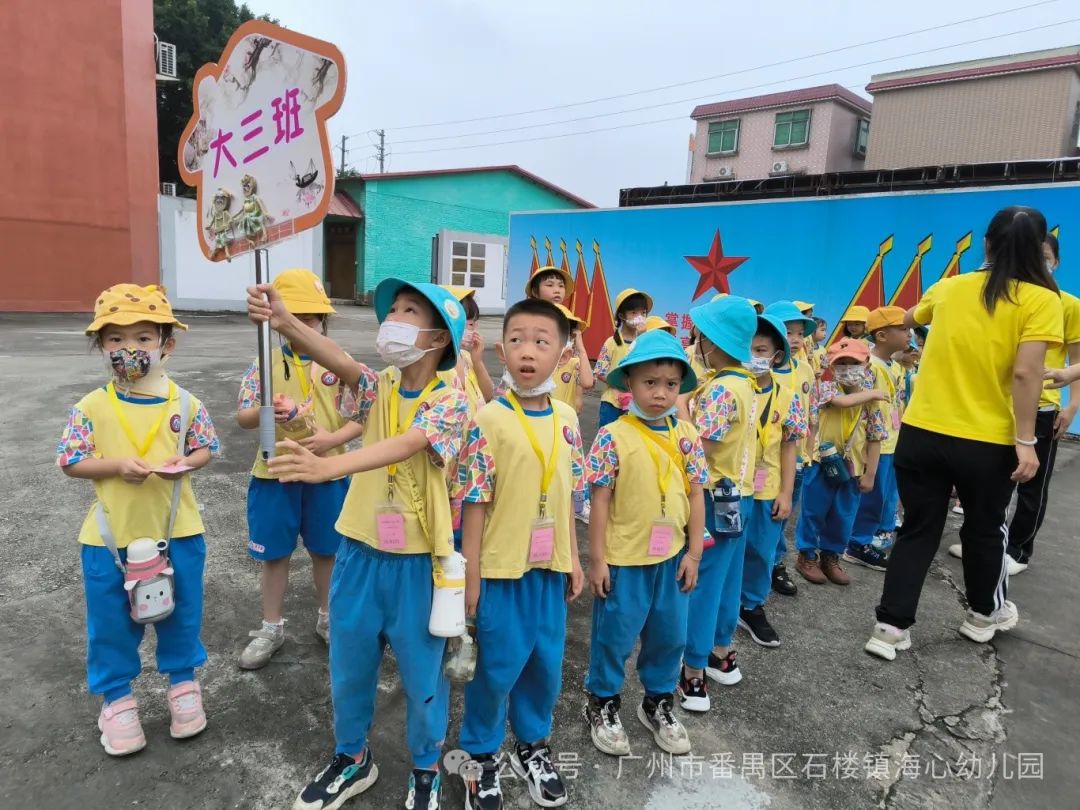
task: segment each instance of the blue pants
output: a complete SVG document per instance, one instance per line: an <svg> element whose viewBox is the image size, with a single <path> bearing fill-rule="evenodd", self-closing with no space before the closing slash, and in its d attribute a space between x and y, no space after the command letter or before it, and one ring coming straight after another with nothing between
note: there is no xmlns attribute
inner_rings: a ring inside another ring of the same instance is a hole
<svg viewBox="0 0 1080 810"><path fill-rule="evenodd" d="M626 413L610 403L601 400L598 415L598 423L597 428L598 430L608 424L613 422Z"/></svg>
<svg viewBox="0 0 1080 810"><path fill-rule="evenodd" d="M869 492L861 494L860 501L850 536L851 544L868 545L873 541L875 535L881 528L888 493L896 489L894 454L882 454L880 458L873 489ZM895 524L895 501L893 511Z"/></svg>
<svg viewBox="0 0 1080 810"><path fill-rule="evenodd" d="M81 558L87 613L87 668L89 692L102 695L110 703L131 693L131 682L142 672L139 650L146 626L135 622L130 618L128 593L124 588L124 575L117 567L109 550L103 546L81 545ZM175 609L169 617L154 624L156 638L156 660L158 671L169 675L171 685L194 679L194 669L207 661L207 654L200 638L204 588L203 577L206 554L205 540L201 534L172 540L169 547L169 556L174 572ZM120 556L126 563L126 549L119 549Z"/></svg>
<svg viewBox="0 0 1080 810"><path fill-rule="evenodd" d="M792 501L792 514L794 514L797 506L800 502L805 478L805 470L808 465L804 462L801 466L797 464L793 486ZM785 532L787 524L790 519L790 517L781 522L780 532L777 541L776 553L774 561L774 567L781 565L787 552L787 548Z"/></svg>
<svg viewBox="0 0 1080 810"><path fill-rule="evenodd" d="M812 557L817 550L839 554L846 549L859 505L860 497L857 480L853 478L839 486L828 482L821 470L820 464L815 463L808 468L805 480L801 511L796 529L796 545L798 550Z"/></svg>
<svg viewBox="0 0 1080 810"><path fill-rule="evenodd" d="M886 533L896 532L896 521L899 502L899 495L894 462L895 458L893 454L881 455L881 461L889 458L891 480L884 492L882 511L879 530ZM881 475L880 461L878 476Z"/></svg>
<svg viewBox="0 0 1080 810"><path fill-rule="evenodd" d="M465 705L459 743L460 747L474 756L497 753L505 737L505 724L508 712L512 731L519 742L531 745L547 739L551 732L554 708L560 692L566 628L565 574L534 568L517 580L482 579L476 620L478 656L475 678L464 689Z"/></svg>
<svg viewBox="0 0 1080 810"><path fill-rule="evenodd" d="M341 545L335 560L329 591L330 633L330 677L337 753L356 755L365 749L374 711L380 665L386 644L392 645L406 699L406 737L415 768L433 768L437 765L448 722L449 684L441 672L445 641L428 633L433 584L431 556L426 554L398 554L381 551L349 538Z"/></svg>
<svg viewBox="0 0 1080 810"><path fill-rule="evenodd" d="M774 563L774 556L778 538L783 538L783 522L772 519L772 512L775 500L753 500L751 513L744 532L746 538L741 600L742 607L752 610L762 606L768 597L771 586L771 574Z"/></svg>
<svg viewBox="0 0 1080 810"><path fill-rule="evenodd" d="M342 538L335 528L336 519L340 512L349 486L349 478L314 484L300 483L283 483L274 479L262 479L252 476L249 482L247 505L247 515L249 534L248 550L253 559L268 561L289 557L296 548L298 536L302 536L307 550L312 554L331 557L336 553Z"/></svg>
<svg viewBox="0 0 1080 810"><path fill-rule="evenodd" d="M692 669L703 669L707 664L708 656L714 646L728 646L736 628L740 605L745 543L745 531L740 537L717 540L714 546L704 549L696 588L691 592L688 613L686 649L684 655L685 664ZM706 489L705 506L706 529L711 533L715 530L712 492ZM752 505L752 498L743 497L740 505L744 527Z"/></svg>
<svg viewBox="0 0 1080 810"><path fill-rule="evenodd" d="M606 598L593 600L590 665L585 688L592 694L605 699L621 693L625 677L625 663L640 636L641 646L637 661L637 672L647 697L673 693L677 684L686 639L687 617L690 594L681 591L681 583L676 577L683 553L659 564L635 566L609 566L612 589Z"/></svg>

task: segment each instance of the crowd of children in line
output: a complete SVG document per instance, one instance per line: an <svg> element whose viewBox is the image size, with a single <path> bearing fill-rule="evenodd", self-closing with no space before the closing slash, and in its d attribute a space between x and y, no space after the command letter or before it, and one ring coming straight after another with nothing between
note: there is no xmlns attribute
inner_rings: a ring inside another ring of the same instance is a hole
<svg viewBox="0 0 1080 810"><path fill-rule="evenodd" d="M283 608L290 558L300 536L311 559L318 605L314 631L328 643L335 753L294 801L297 810L332 810L372 786L379 774L368 741L384 649L392 647L406 701L405 736L413 762L406 807L435 809L442 795L439 762L448 723L449 682L444 673L445 640L429 633L433 583L456 547L465 556L464 601L478 647L475 675L464 687L464 717L457 746L468 753L466 808L501 808L500 774L506 720L515 738L507 759L540 807L557 807L568 799L548 742L562 677L567 607L587 585L594 597L584 716L597 749L615 757L631 751L620 716L626 660L640 641L636 668L645 696L633 711L661 750L687 754L692 744L675 710L709 712L708 681L731 686L743 678L732 643L738 626L766 648L781 643L764 610L770 591L792 596L798 591L785 566L784 525L798 506L796 571L810 584L848 584L841 560L884 570L899 510L892 459L903 411L913 389L923 331L912 337L900 308L850 309L832 346L811 302L760 303L726 294L692 310L691 343L685 348L642 290L626 289L615 298L616 330L591 368L581 334L585 325L565 307L571 282L564 270L546 266L529 278L526 298L507 309L496 354L507 370L498 386L488 377L472 291L387 279L374 292L382 372L354 360L327 336L327 318L334 311L315 274L295 269L248 293L249 315L270 324L283 340L271 357L278 453L255 461L248 488L248 553L262 564L262 621L238 659L244 670L264 667L285 642ZM194 736L207 725L195 669L207 660L200 636L206 546L188 474L209 463L219 444L207 410L164 372L180 324L161 288L120 284L100 294L88 334L107 357L112 379L75 404L58 449L59 465L70 476L93 480L97 498L79 533L87 603L89 688L104 699L97 724L109 755L131 754L147 745L130 685L140 672L139 647L146 622L156 620L158 670L168 675L172 737ZM242 381L236 420L245 429L259 426L260 367L252 363ZM577 418L594 378L605 382L595 440L585 448ZM149 556L162 561L144 610L143 538L164 538ZM588 571L580 563L574 516L588 524Z"/></svg>

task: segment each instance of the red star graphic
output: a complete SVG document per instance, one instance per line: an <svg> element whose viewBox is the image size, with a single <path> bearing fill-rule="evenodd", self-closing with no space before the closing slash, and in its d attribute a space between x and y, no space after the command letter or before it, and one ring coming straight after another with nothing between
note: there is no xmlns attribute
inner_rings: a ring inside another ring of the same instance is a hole
<svg viewBox="0 0 1080 810"><path fill-rule="evenodd" d="M730 286L728 276L750 257L725 257L723 251L720 232L717 228L708 256L688 256L684 257L702 276L691 299L696 299L711 288L723 293L730 293Z"/></svg>

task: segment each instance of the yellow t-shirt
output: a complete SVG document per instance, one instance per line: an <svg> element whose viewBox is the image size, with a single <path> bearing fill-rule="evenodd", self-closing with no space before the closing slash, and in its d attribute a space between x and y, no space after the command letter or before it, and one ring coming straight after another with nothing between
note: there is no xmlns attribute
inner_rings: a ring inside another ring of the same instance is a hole
<svg viewBox="0 0 1080 810"><path fill-rule="evenodd" d="M480 575L486 579L518 579L534 567L568 574L572 569L571 543L577 542L570 525L573 517L573 492L584 492L582 450L577 414L570 405L551 399L551 407L540 410L524 410L524 417L531 428L546 462L555 444L555 469L549 486L546 513L554 522L554 543L551 562L529 563L531 532L538 515L544 468L537 456L519 417L506 398L501 397L481 407L470 425L460 463L459 481L463 503L484 503L486 507L480 559Z"/></svg>
<svg viewBox="0 0 1080 810"><path fill-rule="evenodd" d="M685 481L705 485L708 477L705 458L697 431L687 422L675 420L673 433L670 426L655 427L637 423L652 431L665 442L672 442L681 462L676 465L668 453L641 433L632 416L624 416L599 431L590 451L588 463L588 481L593 486L613 489L605 536L605 560L608 564L624 566L656 565L675 556L684 548L689 517L689 503ZM666 554L649 555L650 538L655 520L661 517L660 475L664 475L666 516L674 525L672 541Z"/></svg>
<svg viewBox="0 0 1080 810"><path fill-rule="evenodd" d="M696 349L696 345L689 345L685 347L685 352L697 379L699 387L709 380L715 373L711 368L706 367Z"/></svg>
<svg viewBox="0 0 1080 810"><path fill-rule="evenodd" d="M411 428L421 429L429 439L426 448L397 465L393 500L403 512L405 528L405 547L389 553L433 553L441 557L452 552L452 526L445 470L457 457L467 420L468 402L461 389L441 384L421 399L420 392L398 392L398 435ZM377 518L380 507L386 503L388 467L354 474L335 528L343 535L378 549ZM392 366L375 375L364 376L359 387L369 389L374 386L374 401L365 422L363 445L367 448L390 436L390 403L394 384L400 377L398 370Z"/></svg>
<svg viewBox="0 0 1080 810"><path fill-rule="evenodd" d="M889 397L888 401L876 403L881 411L884 422L889 435L882 441L880 453L884 455L895 453L903 411L903 395L904 375L902 366L896 361L886 361L871 354L868 370L873 376L873 388L884 393Z"/></svg>
<svg viewBox="0 0 1080 810"><path fill-rule="evenodd" d="M579 384L579 375L580 359L572 356L567 362L558 366L554 375L556 386L552 394L553 398L566 404L576 411L576 401Z"/></svg>
<svg viewBox="0 0 1080 810"><path fill-rule="evenodd" d="M606 385L607 373L622 361L632 348L633 342L627 341L617 334L605 340L595 364L594 372L597 378L605 382L605 389L601 397L601 402L606 402L618 408L620 397L627 396L623 393Z"/></svg>
<svg viewBox="0 0 1080 810"><path fill-rule="evenodd" d="M456 367L451 369L437 372L437 376L446 386L456 387L463 390L468 400L470 418L474 416L480 406L485 402L475 370L471 355L466 352L462 352L461 357L465 367L465 376L464 388Z"/></svg>
<svg viewBox="0 0 1080 810"><path fill-rule="evenodd" d="M822 444L830 443L851 462L851 468L855 476L862 476L866 470L868 442L873 441L883 442L888 435L881 407L882 403L876 401L860 406L842 408L829 405L832 399L845 393L836 383L823 381L819 387L819 407L817 444L813 456L815 462L820 460L819 448Z"/></svg>
<svg viewBox="0 0 1080 810"><path fill-rule="evenodd" d="M1045 342L1055 347L1063 341L1063 316L1060 295L1045 288L1024 282L1014 282L1010 291L1014 302L1000 300L991 315L983 305L982 294L987 272L977 271L941 280L928 289L914 310L914 318L920 325L934 324L920 363L918 383L903 423L930 431L966 439L1004 445L1015 444L1015 426L1012 404L1012 371L1019 342Z"/></svg>
<svg viewBox="0 0 1080 810"><path fill-rule="evenodd" d="M763 487L752 494L756 500L774 500L779 496L781 485L781 447L784 442L803 440L807 431L806 415L800 399L790 387L781 384L779 376L774 373L773 382L770 386L755 393L757 416L755 426L755 484L762 478L760 470L764 470Z"/></svg>
<svg viewBox="0 0 1080 810"><path fill-rule="evenodd" d="M776 369L773 373L775 379L796 397L803 414L803 421L808 425L812 423L814 415L811 411L811 405L813 392L817 384L816 378L810 364L801 362L793 358L788 367L784 369ZM813 451L809 447L809 430L804 430L798 441L798 457L805 460L811 457Z"/></svg>
<svg viewBox="0 0 1080 810"><path fill-rule="evenodd" d="M137 538L164 539L169 518L174 482L152 474L141 484L130 484L117 477L94 480L95 500L81 526L78 542L93 546L104 546L96 520L97 502L102 503L117 547L124 548ZM77 463L84 458L136 458L140 452L125 430L104 387L89 393L74 406L58 450L58 464L62 467ZM116 402L137 442L142 443L156 424L158 428L143 459L153 468L176 455L181 424L179 396L175 394L168 402L163 398L128 398L119 393ZM189 425L185 427L187 453L205 446L217 451L217 437L203 404L191 395L188 414ZM203 533L204 527L193 493L190 474L182 479L179 505L172 535L181 538Z"/></svg>
<svg viewBox="0 0 1080 810"><path fill-rule="evenodd" d="M690 402L690 415L701 439L715 443L706 451L709 473L709 487L715 487L722 478L727 478L739 485L741 495L753 495L755 424L756 413L754 386L747 372L740 369L721 369L696 391Z"/></svg>
<svg viewBox="0 0 1080 810"><path fill-rule="evenodd" d="M317 424L328 431L333 432L344 426L347 421L338 411L338 401L342 385L336 375L314 364L305 355L295 355L288 349L277 348L272 351L271 358L273 394L285 393L298 407L312 398L314 403L314 418ZM249 368L242 381L238 404L238 409L260 406L260 380L257 359ZM251 473L255 478L266 479L273 478L258 451ZM328 457L339 455L347 450L343 445L327 451L324 455ZM275 432L278 441L287 437L280 425ZM288 379L284 374L288 363Z"/></svg>
<svg viewBox="0 0 1080 810"><path fill-rule="evenodd" d="M1061 299L1063 314L1063 344L1048 347L1045 364L1048 369L1060 369L1066 367L1068 359L1068 347L1073 344L1080 343L1080 299L1062 290ZM1040 409L1060 409L1062 400L1061 389L1044 388L1039 403Z"/></svg>

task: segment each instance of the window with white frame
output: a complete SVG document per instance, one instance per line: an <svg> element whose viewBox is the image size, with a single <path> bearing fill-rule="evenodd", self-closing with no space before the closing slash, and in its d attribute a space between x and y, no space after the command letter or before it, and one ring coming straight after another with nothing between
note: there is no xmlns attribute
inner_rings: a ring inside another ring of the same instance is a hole
<svg viewBox="0 0 1080 810"><path fill-rule="evenodd" d="M729 120L710 123L708 127L708 143L707 150L708 154L727 154L737 152L739 138L740 122L739 118Z"/></svg>
<svg viewBox="0 0 1080 810"><path fill-rule="evenodd" d="M484 288L486 279L486 244L460 241L454 240L452 244L451 257L451 285L475 288Z"/></svg>
<svg viewBox="0 0 1080 810"><path fill-rule="evenodd" d="M774 148L780 148L807 145L809 139L810 109L777 113L775 119Z"/></svg>
<svg viewBox="0 0 1080 810"><path fill-rule="evenodd" d="M855 156L861 158L865 158L867 153L869 133L870 120L866 118L861 118L857 121L853 152Z"/></svg>

